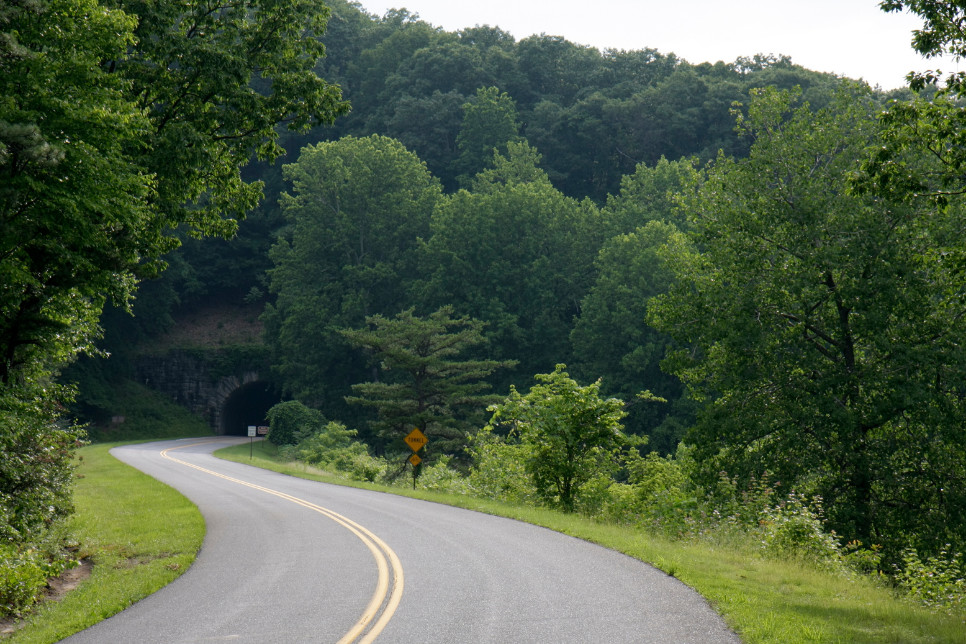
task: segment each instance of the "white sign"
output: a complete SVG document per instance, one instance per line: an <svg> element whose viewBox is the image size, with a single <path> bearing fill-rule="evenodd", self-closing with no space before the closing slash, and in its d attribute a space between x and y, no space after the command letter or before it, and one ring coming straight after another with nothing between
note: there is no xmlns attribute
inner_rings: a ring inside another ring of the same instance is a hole
<svg viewBox="0 0 966 644"><path fill-rule="evenodd" d="M256 426L248 426L248 437L255 437L257 428Z"/></svg>

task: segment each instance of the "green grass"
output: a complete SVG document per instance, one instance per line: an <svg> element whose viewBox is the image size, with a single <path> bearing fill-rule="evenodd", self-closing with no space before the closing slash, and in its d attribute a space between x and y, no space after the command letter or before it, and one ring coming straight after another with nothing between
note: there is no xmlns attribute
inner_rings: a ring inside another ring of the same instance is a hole
<svg viewBox="0 0 966 644"><path fill-rule="evenodd" d="M746 545L716 546L701 542L680 542L659 538L630 527L603 524L587 518L544 509L512 505L470 497L347 481L279 458L270 443L255 443L254 459L249 460L249 444L229 447L214 452L218 457L308 479L407 496L520 520L603 545L652 564L680 579L703 595L747 644L946 644L966 643L966 621L962 616L954 617L931 612L897 597L888 589L867 578L851 579L810 569L790 562L762 559Z"/></svg>
<svg viewBox="0 0 966 644"><path fill-rule="evenodd" d="M95 563L91 577L60 601L45 603L28 618L25 626L3 642L13 644L46 644L55 642L113 615L171 582L185 571L194 560L205 534L204 520L196 507L178 492L112 457L108 452L112 444L87 446L77 451L81 461L75 495L76 514L72 520L72 532L81 545L81 556L91 558Z"/></svg>
<svg viewBox="0 0 966 644"><path fill-rule="evenodd" d="M125 417L124 423L115 424L96 424L89 427L88 432L91 441L95 443L114 442L126 442L144 440L158 440L213 435L211 428L200 418L174 402L163 394L131 380L125 380L111 390L111 407L116 415Z"/></svg>

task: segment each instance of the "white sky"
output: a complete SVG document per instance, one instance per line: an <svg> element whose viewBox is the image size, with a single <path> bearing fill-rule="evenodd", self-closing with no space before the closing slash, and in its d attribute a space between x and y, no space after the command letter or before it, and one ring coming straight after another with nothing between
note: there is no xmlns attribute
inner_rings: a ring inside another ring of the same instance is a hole
<svg viewBox="0 0 966 644"><path fill-rule="evenodd" d="M574 42L603 48L630 49L654 48L664 53L672 52L693 63L735 60L739 56L751 56L757 53L789 54L794 62L811 69L860 78L888 90L905 84L903 78L908 71L939 67L944 71L956 71L956 62L925 61L910 49L911 31L923 24L917 17L906 14L887 14L878 9L878 0L554 0L408 0L397 2L378 0L360 0L369 12L381 15L389 8L406 8L432 24L451 30L482 24L501 27L519 39L538 33L562 36Z"/></svg>

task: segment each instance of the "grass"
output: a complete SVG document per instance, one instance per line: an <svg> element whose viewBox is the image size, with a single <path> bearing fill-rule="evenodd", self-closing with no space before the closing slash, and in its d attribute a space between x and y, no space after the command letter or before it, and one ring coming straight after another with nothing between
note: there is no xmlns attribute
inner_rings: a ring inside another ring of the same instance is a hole
<svg viewBox="0 0 966 644"><path fill-rule="evenodd" d="M705 597L747 644L963 644L966 640L966 622L962 615L955 617L929 611L897 597L889 589L868 578L851 579L801 566L795 563L762 559L745 544L715 546L708 543L672 541L650 535L632 527L598 523L591 519L545 509L513 505L471 497L349 481L279 458L270 444L261 441L254 446L254 458L249 461L249 445L239 445L215 451L215 456L307 479L384 492L441 503L524 521L605 546L646 562L678 578Z"/></svg>
<svg viewBox="0 0 966 644"><path fill-rule="evenodd" d="M102 444L85 447L78 451L80 463L75 494L76 515L72 519L72 532L81 545L81 556L91 558L95 564L91 577L60 601L44 603L27 618L25 626L4 640L4 644L46 644L55 642L111 616L161 588L182 574L194 560L205 534L204 520L196 507L178 492L112 457L107 451L116 444Z"/></svg>

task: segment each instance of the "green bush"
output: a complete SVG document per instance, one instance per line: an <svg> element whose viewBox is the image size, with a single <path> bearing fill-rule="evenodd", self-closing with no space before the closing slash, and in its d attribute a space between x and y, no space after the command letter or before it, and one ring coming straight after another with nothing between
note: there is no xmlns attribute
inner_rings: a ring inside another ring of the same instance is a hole
<svg viewBox="0 0 966 644"><path fill-rule="evenodd" d="M0 618L10 615L18 615L41 597L46 586L47 579L58 575L77 564L73 559L64 555L60 531L55 529L48 532L36 547L19 547L8 544L0 544Z"/></svg>
<svg viewBox="0 0 966 644"><path fill-rule="evenodd" d="M839 568L842 562L842 555L840 543L834 532L825 532L823 524L821 498L816 496L809 504L802 495L792 492L778 504L762 511L760 522L763 538L763 545L766 553L776 558L795 559L810 563L825 570Z"/></svg>
<svg viewBox="0 0 966 644"><path fill-rule="evenodd" d="M950 555L946 549L941 550L939 554L928 558L923 562L915 549L909 547L903 551L901 567L897 566L895 580L898 587L908 593L911 598L925 606L936 609L966 609L966 570L962 553Z"/></svg>
<svg viewBox="0 0 966 644"><path fill-rule="evenodd" d="M348 429L341 423L332 421L308 434L300 433L301 439L296 445L283 451L287 456L319 467L334 473L342 474L353 480L374 482L386 472L386 463L384 459L370 456L366 444L353 440L358 431Z"/></svg>
<svg viewBox="0 0 966 644"><path fill-rule="evenodd" d="M513 503L537 503L537 492L525 464L529 460L531 449L529 445L506 439L493 433L490 428L484 428L472 438L469 450L472 460L468 482L470 493L478 497Z"/></svg>
<svg viewBox="0 0 966 644"><path fill-rule="evenodd" d="M267 414L270 425L268 440L277 446L293 445L300 442L303 438L314 434L326 423L322 413L317 410L309 408L299 401L294 400L280 403L272 407Z"/></svg>
<svg viewBox="0 0 966 644"><path fill-rule="evenodd" d="M46 583L47 578L42 568L29 556L29 552L25 555L21 555L15 548L8 546L0 546L0 616L18 614L37 600Z"/></svg>
<svg viewBox="0 0 966 644"><path fill-rule="evenodd" d="M620 421L626 414L621 399L600 397L600 380L583 388L564 371L566 365L558 364L551 374L536 374L537 384L525 395L520 395L512 385L510 394L503 403L488 407L493 414L490 426L506 426L519 433L521 442L529 447L526 468L541 499L546 505L572 512L577 509L583 486L600 475L607 475L617 469L616 457L629 441L623 433ZM644 400L655 400L647 391L639 396Z"/></svg>
<svg viewBox="0 0 966 644"><path fill-rule="evenodd" d="M0 396L0 507L0 542L24 544L39 537L56 523L73 513L71 494L74 466L72 462L73 452L84 436L83 430L75 427L65 428L58 425L54 397L32 399L26 396L19 400L12 396Z"/></svg>
<svg viewBox="0 0 966 644"><path fill-rule="evenodd" d="M433 464L423 467L418 479L419 486L424 489L441 492L460 494L470 494L470 488L468 480L459 471L449 466L454 457L445 455L439 457Z"/></svg>

